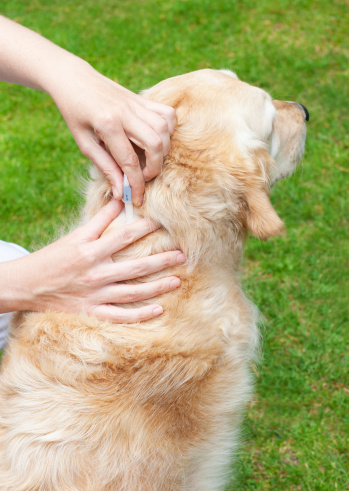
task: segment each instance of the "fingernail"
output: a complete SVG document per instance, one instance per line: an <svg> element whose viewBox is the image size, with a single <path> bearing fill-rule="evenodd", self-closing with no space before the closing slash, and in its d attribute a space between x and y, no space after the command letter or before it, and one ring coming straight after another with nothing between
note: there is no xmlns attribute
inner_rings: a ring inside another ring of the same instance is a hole
<svg viewBox="0 0 349 491"><path fill-rule="evenodd" d="M174 289L178 287L179 287L180 283L180 279L179 278L175 278L170 281L170 289Z"/></svg>
<svg viewBox="0 0 349 491"><path fill-rule="evenodd" d="M158 315L162 314L163 312L163 308L161 306L157 306L157 307L153 309L153 314L157 316Z"/></svg>
<svg viewBox="0 0 349 491"><path fill-rule="evenodd" d="M120 200L121 196L116 187L114 186L112 186L113 195L114 199L119 200Z"/></svg>
<svg viewBox="0 0 349 491"><path fill-rule="evenodd" d="M136 207L137 206L141 206L143 204L144 196L143 194L137 201Z"/></svg>
<svg viewBox="0 0 349 491"><path fill-rule="evenodd" d="M177 264L181 264L185 262L186 260L186 258L184 254L183 253L179 253L181 254L178 254L176 261L177 261Z"/></svg>

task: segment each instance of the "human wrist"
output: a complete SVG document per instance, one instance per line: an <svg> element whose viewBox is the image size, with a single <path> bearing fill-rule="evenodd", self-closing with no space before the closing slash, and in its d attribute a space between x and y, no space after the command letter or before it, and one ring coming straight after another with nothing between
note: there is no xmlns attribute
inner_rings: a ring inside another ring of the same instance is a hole
<svg viewBox="0 0 349 491"><path fill-rule="evenodd" d="M69 91L69 86L73 83L74 79L80 78L84 76L84 74L88 73L94 70L90 64L81 58L61 48L57 47L58 49L54 60L48 64L42 75L42 80L41 82L42 90L49 94L56 103L61 94L67 95Z"/></svg>
<svg viewBox="0 0 349 491"><path fill-rule="evenodd" d="M22 269L22 263L25 258L26 257L1 263L0 264L0 313L19 311L30 310L32 306L32 300L31 286L26 280L27 276Z"/></svg>

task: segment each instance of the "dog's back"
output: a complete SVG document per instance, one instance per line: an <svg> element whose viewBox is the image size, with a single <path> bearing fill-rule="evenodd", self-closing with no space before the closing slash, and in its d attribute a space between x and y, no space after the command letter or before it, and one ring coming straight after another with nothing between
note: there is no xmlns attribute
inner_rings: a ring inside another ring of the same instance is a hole
<svg viewBox="0 0 349 491"><path fill-rule="evenodd" d="M30 313L18 316L14 337L5 358L0 393L0 472L2 488L16 491L33 489L88 490L141 490L220 489L226 478L226 467L229 462L242 404L246 401L249 389L246 361L248 357L247 348L251 346L247 333L241 333L241 324L221 311L222 304L212 311L209 298L205 301L207 312L201 312L205 305L197 298L181 304L184 299L178 298L179 305L172 307L185 310L176 314L167 313L165 323L152 328L165 330L151 331L99 322L94 319L54 313ZM236 335L230 340L225 330L231 330L232 320L236 328ZM211 294L207 288L192 295L198 297Z"/></svg>

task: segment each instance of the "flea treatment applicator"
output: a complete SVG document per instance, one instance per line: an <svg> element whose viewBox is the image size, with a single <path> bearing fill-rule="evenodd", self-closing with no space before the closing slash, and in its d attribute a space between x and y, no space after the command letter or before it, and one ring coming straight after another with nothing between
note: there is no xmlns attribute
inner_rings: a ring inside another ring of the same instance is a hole
<svg viewBox="0 0 349 491"><path fill-rule="evenodd" d="M131 189L126 174L124 174L123 187L123 193L122 200L125 206L126 222L126 224L131 223L133 220L133 207Z"/></svg>

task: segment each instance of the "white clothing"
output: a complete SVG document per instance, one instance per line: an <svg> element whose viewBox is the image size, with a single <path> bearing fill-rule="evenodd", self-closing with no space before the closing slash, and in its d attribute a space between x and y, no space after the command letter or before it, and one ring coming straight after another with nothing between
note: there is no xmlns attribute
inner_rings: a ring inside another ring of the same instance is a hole
<svg viewBox="0 0 349 491"><path fill-rule="evenodd" d="M24 256L30 253L27 250L16 244L5 242L0 240L0 262L4 262L13 260ZM2 313L0 316L0 349L2 349L6 343L9 329L9 324L13 313Z"/></svg>

